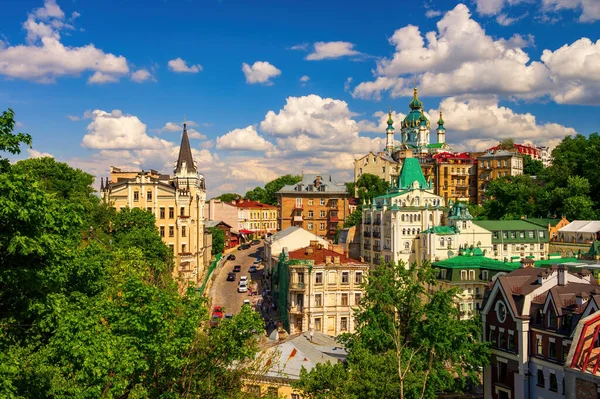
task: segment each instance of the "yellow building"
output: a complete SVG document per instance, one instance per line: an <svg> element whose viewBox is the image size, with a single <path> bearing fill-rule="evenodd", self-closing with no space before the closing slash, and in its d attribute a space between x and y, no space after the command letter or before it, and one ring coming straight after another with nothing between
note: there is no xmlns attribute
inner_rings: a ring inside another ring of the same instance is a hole
<svg viewBox="0 0 600 399"><path fill-rule="evenodd" d="M276 232L278 224L278 207L271 205L262 203L259 201L244 199L234 200L231 204L238 209L238 225L241 233L245 231L261 235L268 233Z"/></svg>
<svg viewBox="0 0 600 399"><path fill-rule="evenodd" d="M159 233L165 243L173 250L175 261L174 276L195 284L200 281L211 254L206 252L206 248L210 246L210 239L204 235L204 206L206 194L204 177L198 171L192 155L185 123L179 154L174 171L174 176L165 175L153 170L147 171L125 171L111 166L109 178L101 183L101 196L103 200L118 211L124 208L134 208L145 209L154 215Z"/></svg>
<svg viewBox="0 0 600 399"><path fill-rule="evenodd" d="M477 158L477 171L478 175L477 182L477 203L481 205L488 198L486 194L486 188L490 181L507 176L523 175L523 156L517 151L498 150L493 153L489 152Z"/></svg>

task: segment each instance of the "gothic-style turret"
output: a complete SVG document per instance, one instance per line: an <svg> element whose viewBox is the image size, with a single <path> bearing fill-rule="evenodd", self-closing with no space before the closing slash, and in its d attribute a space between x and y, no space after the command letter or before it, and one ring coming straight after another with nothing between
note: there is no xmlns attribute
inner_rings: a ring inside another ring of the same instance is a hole
<svg viewBox="0 0 600 399"><path fill-rule="evenodd" d="M178 157L174 172L176 177L184 176L197 173L197 169L193 159L186 126L186 122L183 125L183 133Z"/></svg>
<svg viewBox="0 0 600 399"><path fill-rule="evenodd" d="M390 154L393 152L394 148L394 129L393 124L394 122L392 118L392 111L390 110L388 119L387 123L386 134L386 151Z"/></svg>

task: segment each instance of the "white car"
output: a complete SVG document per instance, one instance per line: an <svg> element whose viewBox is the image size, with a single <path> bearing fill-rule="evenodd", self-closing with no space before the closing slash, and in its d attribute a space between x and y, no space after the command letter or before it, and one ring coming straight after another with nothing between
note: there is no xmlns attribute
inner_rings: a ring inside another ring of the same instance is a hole
<svg viewBox="0 0 600 399"><path fill-rule="evenodd" d="M238 293L244 293L248 291L248 288L246 283L244 282L240 282L238 286Z"/></svg>
<svg viewBox="0 0 600 399"><path fill-rule="evenodd" d="M248 278L248 276L244 275L245 276L241 276L240 279L240 284L242 283L247 284Z"/></svg>

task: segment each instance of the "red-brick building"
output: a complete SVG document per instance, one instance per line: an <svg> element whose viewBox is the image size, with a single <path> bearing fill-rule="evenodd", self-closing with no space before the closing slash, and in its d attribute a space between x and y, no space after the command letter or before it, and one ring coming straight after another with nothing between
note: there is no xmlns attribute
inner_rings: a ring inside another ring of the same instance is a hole
<svg viewBox="0 0 600 399"><path fill-rule="evenodd" d="M531 398L560 399L565 398L566 387L564 365L572 344L571 335L582 318L590 299L600 294L600 288L587 270L577 274L569 273L564 266L555 266L547 268L525 267L500 276L491 285L481 312L483 324L484 339L492 343L492 353L490 365L484 369L484 397L494 399L527 399Z"/></svg>

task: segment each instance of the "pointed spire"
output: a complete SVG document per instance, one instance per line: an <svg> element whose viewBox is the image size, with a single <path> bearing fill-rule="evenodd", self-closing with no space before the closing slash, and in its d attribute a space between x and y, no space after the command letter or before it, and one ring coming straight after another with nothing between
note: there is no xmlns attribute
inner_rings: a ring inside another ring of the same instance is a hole
<svg viewBox="0 0 600 399"><path fill-rule="evenodd" d="M423 106L422 102L418 99L418 90L416 86L416 81L415 84L413 96L413 100L409 103L409 107L413 110L417 110Z"/></svg>
<svg viewBox="0 0 600 399"><path fill-rule="evenodd" d="M442 117L442 109L440 108L439 112L439 116L438 125L442 126L444 125L444 121Z"/></svg>
<svg viewBox="0 0 600 399"><path fill-rule="evenodd" d="M177 162L175 170L176 174L181 172L184 161L188 172L197 172L196 166L194 164L186 126L186 124L184 121L183 128L183 133Z"/></svg>
<svg viewBox="0 0 600 399"><path fill-rule="evenodd" d="M390 105L390 110L388 116L388 120L387 122L388 128L386 129L391 130L389 129L394 130L393 125L394 122L392 118L392 110Z"/></svg>
<svg viewBox="0 0 600 399"><path fill-rule="evenodd" d="M102 176L101 178L100 191L103 191L104 189L104 180Z"/></svg>

